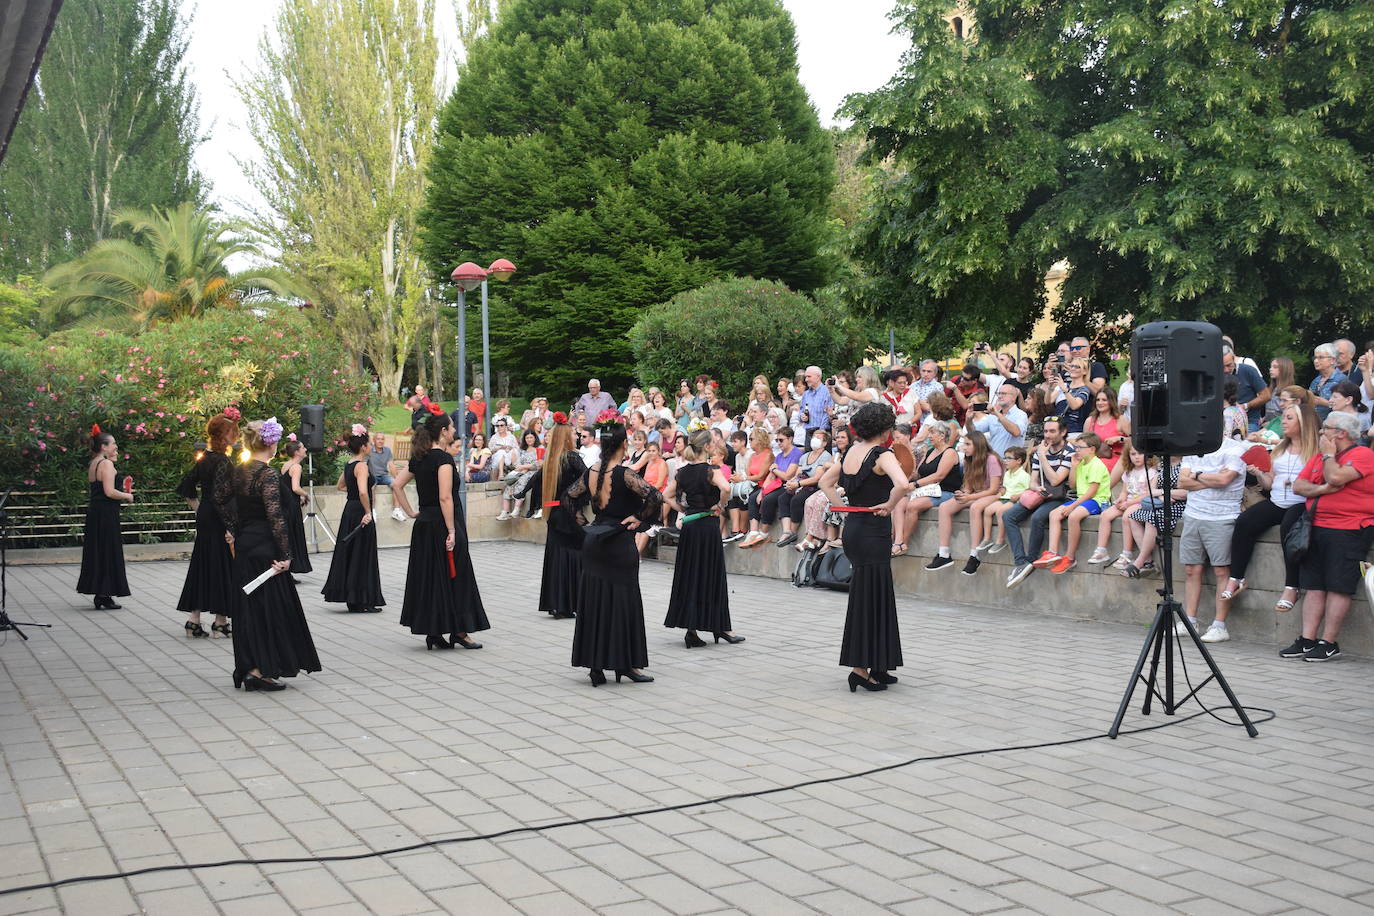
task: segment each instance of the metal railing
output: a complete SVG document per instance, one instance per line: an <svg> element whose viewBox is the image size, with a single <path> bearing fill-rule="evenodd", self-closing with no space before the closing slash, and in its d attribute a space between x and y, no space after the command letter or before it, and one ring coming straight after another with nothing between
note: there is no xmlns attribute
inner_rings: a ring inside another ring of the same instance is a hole
<svg viewBox="0 0 1374 916"><path fill-rule="evenodd" d="M53 491L16 491L7 505L9 524L9 547L16 548L73 546L82 544L85 520L85 505L63 504L61 495ZM187 541L195 536L195 513L189 508L185 499L172 490L136 490L136 502L121 509L121 532L126 543L153 543Z"/></svg>

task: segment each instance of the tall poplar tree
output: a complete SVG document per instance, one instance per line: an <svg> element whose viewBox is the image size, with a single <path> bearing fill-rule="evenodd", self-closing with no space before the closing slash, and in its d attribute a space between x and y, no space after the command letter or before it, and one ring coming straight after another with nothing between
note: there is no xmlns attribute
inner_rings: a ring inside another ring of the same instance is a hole
<svg viewBox="0 0 1374 916"><path fill-rule="evenodd" d="M263 163L249 168L251 180L269 204L256 223L287 269L315 289L317 309L340 328L355 360L372 365L384 394L394 399L418 332L433 312L426 300L427 278L417 246L416 218L423 200L424 166L431 149L437 107L438 47L433 25L434 0L285 0L270 34L260 42L260 67L238 88L250 113L250 129L262 148Z"/></svg>
<svg viewBox="0 0 1374 916"><path fill-rule="evenodd" d="M110 232L113 212L121 208L171 207L203 199L203 181L191 161L200 138L197 102L185 71L186 25L174 0L64 0L0 174L0 275L41 274L49 267L82 253Z"/></svg>
<svg viewBox="0 0 1374 916"><path fill-rule="evenodd" d="M1374 124L1367 101L1374 96L1374 26L1367 4L1328 0L1303 3L1275 0L1180 4L1164 0L979 0L971 40L959 40L944 20L948 0L903 0L894 14L913 42L900 71L884 89L849 100L849 109L867 132L873 158L895 166L858 231L855 252L863 269L854 286L863 311L893 316L925 329L927 347L951 346L965 339L1022 340L1042 310L1045 272L1061 259L1069 264L1061 312L1074 330L1129 314L1137 322L1163 318L1214 320L1234 333L1240 346L1255 353L1279 352L1296 337L1325 337L1342 325L1360 327L1374 317Z"/></svg>
<svg viewBox="0 0 1374 916"><path fill-rule="evenodd" d="M444 277L460 262L509 257L520 269L513 282L498 287L493 302L493 364L523 375L523 386L558 396L572 394L592 374L621 392L632 377L634 362L626 332L645 308L720 276L735 274L780 280L793 289L812 290L828 281L832 263L820 252L827 235L826 206L834 178L831 146L798 79L793 24L778 0L512 0L492 27L472 44L454 92L443 109L423 222L425 257L437 276Z"/></svg>

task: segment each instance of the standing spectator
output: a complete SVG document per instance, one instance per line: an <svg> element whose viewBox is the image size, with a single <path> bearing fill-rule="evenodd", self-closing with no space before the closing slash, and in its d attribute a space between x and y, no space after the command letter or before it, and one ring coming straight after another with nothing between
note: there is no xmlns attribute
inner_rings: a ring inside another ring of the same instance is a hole
<svg viewBox="0 0 1374 916"><path fill-rule="evenodd" d="M800 418L804 432L803 438L808 441L815 430L819 429L830 430L830 414L833 407L833 401L828 387L822 385L822 373L818 366L808 366L804 373L805 389L800 398Z"/></svg>
<svg viewBox="0 0 1374 916"><path fill-rule="evenodd" d="M927 402L932 393L943 392L944 386L939 377L939 365L934 359L926 359L919 364L919 377L908 389L905 397L910 402L906 404L906 413L916 413L914 403Z"/></svg>
<svg viewBox="0 0 1374 916"><path fill-rule="evenodd" d="M1309 385L1308 390L1314 395L1314 407L1319 419L1324 420L1330 411L1330 395L1336 384L1345 379L1345 375L1337 367L1335 347L1329 343L1320 345L1313 350L1313 364L1318 374Z"/></svg>
<svg viewBox="0 0 1374 916"><path fill-rule="evenodd" d="M485 399L483 389L474 387L468 403L468 410L475 415L476 421L471 431L486 431L485 422L489 405Z"/></svg>
<svg viewBox="0 0 1374 916"><path fill-rule="evenodd" d="M1314 662L1327 661L1339 655L1338 635L1361 579L1359 565L1368 552L1374 521L1374 452L1357 444L1358 420L1348 414L1334 413L1323 422L1319 444L1320 453L1312 458L1293 485L1296 493L1308 499L1313 518L1310 544L1299 569L1300 585L1306 589L1301 636L1279 655Z"/></svg>
<svg viewBox="0 0 1374 916"><path fill-rule="evenodd" d="M1031 459L1030 473L1032 484L1031 490L1044 499L1033 510L1019 502L1008 509L1002 516L1003 529L1013 553L1014 564L1007 580L1007 588L1014 587L1033 571L1032 560L1042 550L1051 511L1070 500L1070 475L1073 452L1068 446L1063 421L1057 417L1047 417L1043 424L1044 440L1035 450ZM1031 535L1028 549L1023 540L1020 525L1027 520L1031 522Z"/></svg>
<svg viewBox="0 0 1374 916"><path fill-rule="evenodd" d="M515 419L510 413L510 401L507 399L500 399L495 404L495 410L488 420L488 425L490 429L494 430L497 423L504 418L510 431L514 432L518 428Z"/></svg>
<svg viewBox="0 0 1374 916"><path fill-rule="evenodd" d="M1066 377L1061 392L1063 397L1056 402L1056 407L1062 418L1069 438L1074 438L1083 432L1087 417L1093 408L1093 391L1088 383L1089 361L1081 358L1071 358L1065 366Z"/></svg>
<svg viewBox="0 0 1374 916"><path fill-rule="evenodd" d="M1359 386L1347 379L1334 386L1329 399L1332 413L1341 412L1355 417L1359 423L1360 429L1359 440L1367 440L1370 423L1370 417L1367 406L1361 399Z"/></svg>
<svg viewBox="0 0 1374 916"><path fill-rule="evenodd" d="M585 414L588 423L595 423L602 411L616 409L615 399L609 394L602 391L600 380L593 378L588 381L587 392L580 396L572 406L572 413L581 411Z"/></svg>
<svg viewBox="0 0 1374 916"><path fill-rule="evenodd" d="M1206 455L1184 457L1181 464L1178 487L1190 493L1183 516L1185 523L1180 542L1180 559L1185 564L1186 576L1184 610L1195 629L1203 582L1204 564L1211 563L1216 580L1215 620L1201 638L1208 643L1229 640L1226 622L1230 607L1227 586L1230 576L1231 548L1236 520L1240 514L1245 480L1244 443L1224 438L1219 449ZM1179 635L1188 635L1181 621L1178 626Z"/></svg>
<svg viewBox="0 0 1374 916"><path fill-rule="evenodd" d="M391 449L386 444L386 435L380 432L373 434L373 447L367 458L369 472L373 478L374 484L389 487L393 480L396 472L394 457Z"/></svg>
<svg viewBox="0 0 1374 916"><path fill-rule="evenodd" d="M553 415L548 406L548 398L541 396L535 396L531 401L530 407L521 414L520 426L527 429L536 417L542 420L544 428L550 428L553 424Z"/></svg>
<svg viewBox="0 0 1374 916"><path fill-rule="evenodd" d="M649 405L645 416L656 426L663 420L671 422L674 418L674 411L666 405L667 397L661 389L654 387L648 393Z"/></svg>
<svg viewBox="0 0 1374 916"><path fill-rule="evenodd" d="M1090 343L1086 337L1080 336L1073 338L1070 344L1070 354L1073 359L1085 359L1089 364L1089 371L1087 375L1087 383L1094 393L1101 391L1106 386L1109 379L1109 374L1105 364L1092 359Z"/></svg>
<svg viewBox="0 0 1374 916"><path fill-rule="evenodd" d="M475 433L479 432L479 417L471 408L471 398L464 397L464 408L456 407L450 414L450 418L454 431L453 436L461 445L461 441L465 439L470 441ZM426 410L419 415L419 422L423 422L431 414Z"/></svg>
<svg viewBox="0 0 1374 916"><path fill-rule="evenodd" d="M978 431L986 437L992 452L1000 458L1004 457L1008 448L1025 445L1025 433L1028 422L1027 414L1018 406L1020 391L1010 380L999 387L986 411L970 411L966 423L968 429Z"/></svg>
<svg viewBox="0 0 1374 916"><path fill-rule="evenodd" d="M882 393L883 400L891 406L899 423L904 422L908 414L902 403L908 387L908 376L904 370L893 367L882 374L881 379L885 387Z"/></svg>
<svg viewBox="0 0 1374 916"><path fill-rule="evenodd" d="M1005 384L1010 385L1016 389L1018 393L1017 406L1029 415L1029 399L1030 391L1036 386L1033 377L1035 369L1035 362L1028 357L1023 357L1015 362L1015 372L1013 376L1006 379Z"/></svg>
<svg viewBox="0 0 1374 916"><path fill-rule="evenodd" d="M1265 422L1258 434L1252 434L1248 437L1251 441L1262 442L1273 442L1282 437L1281 423L1283 411L1290 405L1299 404L1310 406L1315 409L1315 402L1311 392L1299 385L1289 385L1277 392L1277 400L1280 406L1280 411Z"/></svg>
<svg viewBox="0 0 1374 916"><path fill-rule="evenodd" d="M1358 386L1363 382L1363 374L1361 368L1355 364L1356 350L1354 342L1348 339L1338 339L1332 343L1336 350L1338 370L1344 374L1348 380Z"/></svg>
<svg viewBox="0 0 1374 916"><path fill-rule="evenodd" d="M424 385L416 385L414 392L409 396L405 402L405 407L413 412L426 406L430 402Z"/></svg>
<svg viewBox="0 0 1374 916"><path fill-rule="evenodd" d="M1238 363L1234 350L1229 345L1223 345L1222 352L1223 368L1227 374L1235 378L1237 385L1237 403L1245 409L1247 417L1247 432L1257 432L1263 417L1264 405L1270 400L1271 390L1257 370L1250 366Z"/></svg>
<svg viewBox="0 0 1374 916"><path fill-rule="evenodd" d="M1285 406L1280 402L1284 389L1295 385L1295 368L1292 360L1285 357L1276 357L1270 362L1269 375L1271 397L1264 407L1262 422L1266 422L1281 415Z"/></svg>
<svg viewBox="0 0 1374 916"><path fill-rule="evenodd" d="M1122 416L1129 422L1132 417L1132 408L1135 397L1135 388L1132 370L1128 365L1126 372L1127 377L1118 390L1117 395L1117 402Z"/></svg>
<svg viewBox="0 0 1374 916"><path fill-rule="evenodd" d="M987 387L983 384L981 370L975 362L969 362L964 365L960 373L951 381L946 383L945 392L953 401L956 422L962 425L970 403L976 394L987 394Z"/></svg>
<svg viewBox="0 0 1374 916"><path fill-rule="evenodd" d="M1130 436L1130 422L1122 417L1118 406L1116 393L1108 386L1094 394L1094 409L1085 426L1086 431L1097 436L1100 443L1097 456L1102 459L1109 471L1114 470ZM1105 500L1098 500L1105 505Z"/></svg>

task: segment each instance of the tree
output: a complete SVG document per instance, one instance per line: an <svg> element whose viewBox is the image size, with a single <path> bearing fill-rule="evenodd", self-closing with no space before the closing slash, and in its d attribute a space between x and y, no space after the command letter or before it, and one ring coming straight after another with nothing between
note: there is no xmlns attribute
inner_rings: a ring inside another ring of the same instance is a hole
<svg viewBox="0 0 1374 916"><path fill-rule="evenodd" d="M318 292L317 308L342 330L345 343L357 363L370 362L385 396L394 398L419 328L435 317L416 240L416 217L423 200L424 167L431 149L437 106L437 41L433 28L434 0L285 0L269 38L260 42L261 66L237 87L250 113L250 127L263 152L263 164L249 167L251 180L269 204L254 222L291 272Z"/></svg>
<svg viewBox="0 0 1374 916"><path fill-rule="evenodd" d="M29 344L37 340L39 335L44 300L51 294L51 290L27 276L21 276L13 283L0 282L0 346Z"/></svg>
<svg viewBox="0 0 1374 916"><path fill-rule="evenodd" d="M128 228L129 237L102 239L86 255L51 270L44 280L54 291L47 305L49 322L61 325L84 319L112 319L116 327L133 326L145 328L157 321L203 316L215 308L292 294L293 284L276 271L231 271L226 262L237 256L262 256L255 246L232 235L233 227L216 219L212 214L187 202L172 211L119 210L114 216L115 226Z"/></svg>
<svg viewBox="0 0 1374 916"><path fill-rule="evenodd" d="M1129 315L1136 323L1161 318L1210 320L1234 332L1240 347L1267 352L1332 322L1332 313L1354 323L1368 321L1374 307L1374 122L1366 103L1374 86L1374 30L1363 6L1325 0L1182 5L1156 0L1124 5L1101 0L996 0L978 4L975 41L958 41L943 20L944 0L903 0L894 16L913 41L901 70L884 89L851 98L846 106L868 133L872 159L892 158L898 170L881 186L857 236L855 254L866 270L853 289L865 313L896 315L928 328L927 348L949 347L967 338L1023 339L1044 305L1044 273L1061 259L1070 265L1063 291L1064 315L1101 324Z"/></svg>
<svg viewBox="0 0 1374 916"><path fill-rule="evenodd" d="M203 198L203 180L192 164L193 151L200 140L197 105L183 65L186 48L185 26L174 0L65 0L51 35L36 83L30 93L0 175L0 276L41 275L47 268L83 252L110 232L114 210L126 207L170 207Z"/></svg>
<svg viewBox="0 0 1374 916"><path fill-rule="evenodd" d="M798 80L792 22L778 0L621 0L617 2L513 0L490 30L473 43L454 92L443 109L423 221L425 257L437 276L444 277L461 261L509 257L521 271L493 302L494 360L552 396L570 395L595 374L610 388L623 389L633 375L633 357L626 333L645 308L716 277L746 273L810 291L828 281L832 264L820 251L826 237L826 208L833 177L831 147Z"/></svg>

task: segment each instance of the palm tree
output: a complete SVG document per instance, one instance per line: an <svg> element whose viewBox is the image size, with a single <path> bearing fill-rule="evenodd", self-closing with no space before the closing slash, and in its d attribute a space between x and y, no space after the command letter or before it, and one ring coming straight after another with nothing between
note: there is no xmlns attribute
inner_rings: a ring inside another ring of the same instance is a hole
<svg viewBox="0 0 1374 916"><path fill-rule="evenodd" d="M274 297L289 297L298 293L297 285L273 268L232 271L227 262L234 258L263 258L261 250L235 233L235 226L188 202L170 210L119 209L113 216L114 226L127 228L128 237L101 240L80 258L49 270L44 282L55 291L47 305L48 319L56 326L79 321L130 323L142 329L155 322L197 316L222 306L252 304Z"/></svg>

